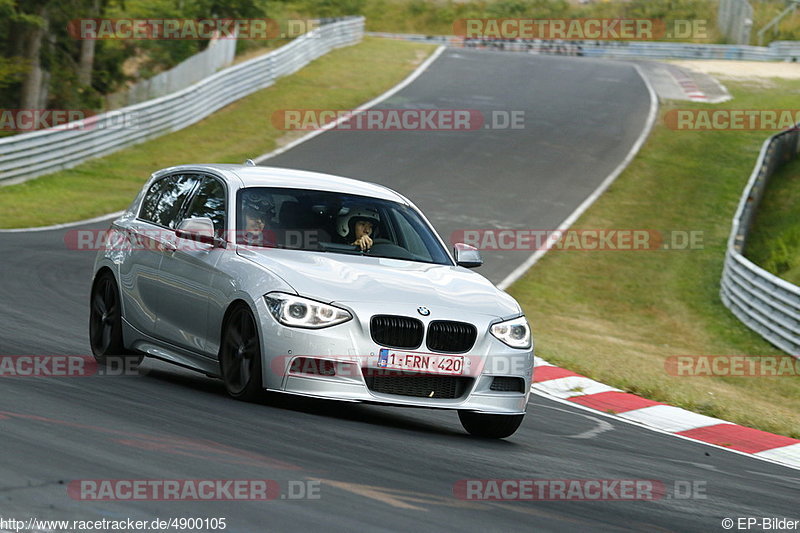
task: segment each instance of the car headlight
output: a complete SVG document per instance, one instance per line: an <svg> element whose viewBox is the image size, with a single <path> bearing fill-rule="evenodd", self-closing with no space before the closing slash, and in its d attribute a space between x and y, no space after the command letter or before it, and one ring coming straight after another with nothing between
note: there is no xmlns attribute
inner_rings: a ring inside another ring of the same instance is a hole
<svg viewBox="0 0 800 533"><path fill-rule="evenodd" d="M294 327L319 329L339 324L349 320L353 317L347 310L298 296L281 293L271 293L264 296L268 309L277 321L284 325Z"/></svg>
<svg viewBox="0 0 800 533"><path fill-rule="evenodd" d="M527 349L531 347L531 334L530 327L525 317L519 317L492 325L490 331L495 337L507 345L513 348Z"/></svg>

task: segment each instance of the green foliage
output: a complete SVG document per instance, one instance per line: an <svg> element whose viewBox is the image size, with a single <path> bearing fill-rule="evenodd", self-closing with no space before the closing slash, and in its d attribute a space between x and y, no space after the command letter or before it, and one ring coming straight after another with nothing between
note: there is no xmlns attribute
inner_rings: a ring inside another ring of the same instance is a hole
<svg viewBox="0 0 800 533"><path fill-rule="evenodd" d="M137 81L168 69L208 46L204 40L146 40L126 41L100 40L96 44L91 87L80 87L76 74L80 58L81 42L67 35L66 25L70 20L92 16L111 18L253 18L270 17L283 22L291 18L317 18L359 14L367 16L367 30L432 34L452 34L454 22L464 18L612 18L617 17L707 21L709 38L696 41L715 42L718 38L716 31L716 3L708 0L617 0L579 4L566 0L100 0L100 13L93 13L94 0L0 0L0 107L16 107L19 103L23 79L31 63L24 59L27 46L24 36L47 22L48 28L40 59L50 75L48 106L54 108L71 106L92 107L100 104L102 95L118 91L131 81ZM785 0L764 0L753 3L755 10L754 33L785 7ZM766 39L800 39L800 11L785 18ZM276 42L242 41L237 44L237 54L276 45ZM42 8L46 8L46 21L42 14Z"/></svg>
<svg viewBox="0 0 800 533"><path fill-rule="evenodd" d="M77 81L82 42L67 33L67 26L70 21L86 17L154 19L178 18L187 19L214 18L260 18L265 16L267 0L100 0L100 13L94 11L95 0L0 0L0 76L0 108L13 108L19 106L23 79L31 64L23 58L29 46L28 38L34 29L47 26L47 32L42 42L39 60L42 67L49 75L47 106L51 108L101 108L103 100L102 96L120 89L128 82L150 77L174 66L208 46L205 40L97 40L95 46L91 87L83 86Z"/></svg>
<svg viewBox="0 0 800 533"><path fill-rule="evenodd" d="M745 251L747 257L766 270L794 284L800 284L800 215L800 160L796 160L779 170L769 181L753 224Z"/></svg>
<svg viewBox="0 0 800 533"><path fill-rule="evenodd" d="M324 18L322 17L333 17L359 14L363 12L366 4L366 0L301 0L298 7L309 16Z"/></svg>
<svg viewBox="0 0 800 533"><path fill-rule="evenodd" d="M287 4L305 16L358 13L367 17L367 28L372 31L403 32L430 34L452 34L454 22L462 18L644 18L671 20L687 20L698 19L708 21L708 29L714 30L716 19L716 4L707 0L641 0L602 2L581 5L561 0L339 0L289 0Z"/></svg>
<svg viewBox="0 0 800 533"><path fill-rule="evenodd" d="M384 92L404 79L434 47L422 44L380 39L367 38L360 44L335 50L316 60L293 75L282 78L269 88L256 92L226 107L188 128L124 149L106 157L89 160L76 167L15 185L3 187L0 196L0 228L37 226L84 219L125 208L151 173L159 168L195 161L237 163L272 150L295 137L271 123L272 115L282 109L300 109L313 101L321 109L352 109Z"/></svg>
<svg viewBox="0 0 800 533"><path fill-rule="evenodd" d="M551 18L568 16L569 8L569 4L564 0L498 0L487 5L486 10L487 17L504 18Z"/></svg>
<svg viewBox="0 0 800 533"><path fill-rule="evenodd" d="M193 5L186 7L198 17L241 18L251 18L262 17L264 13L263 3L257 0L194 0Z"/></svg>
<svg viewBox="0 0 800 533"><path fill-rule="evenodd" d="M757 31L763 27L784 10L787 6L787 2L772 0L759 2L750 2L754 10L754 24L751 39L753 44L757 44ZM776 27L766 33L764 37L765 44L777 40L800 40L800 9L798 9L783 18Z"/></svg>
<svg viewBox="0 0 800 533"><path fill-rule="evenodd" d="M12 58L8 58L0 57L0 90L20 82L23 76L29 68L25 61L18 57Z"/></svg>
<svg viewBox="0 0 800 533"><path fill-rule="evenodd" d="M131 55L130 45L122 41L114 40L103 40L96 43L96 50L92 86L99 94L109 94L119 89L128 78L123 72L123 64Z"/></svg>
<svg viewBox="0 0 800 533"><path fill-rule="evenodd" d="M760 131L686 131L670 129L661 121L654 129L641 151L611 186L575 223L573 228L650 228L662 231L679 229L702 232L702 247L685 250L623 251L608 253L554 251L547 254L508 291L518 299L535 331L537 353L546 360L620 389L640 394L649 398L766 431L800 438L800 389L796 378L715 377L686 379L665 373L665 360L672 355L752 354L763 357L782 354L743 324L722 304L718 293L732 217L767 133ZM758 222L777 262L791 261L800 276L799 232L789 227L800 228L800 161L786 166L769 185ZM792 109L800 89L799 81L774 79L769 89L748 83L725 82L738 109ZM663 101L661 114L675 108L712 109L714 104ZM749 257L755 250L755 235L747 251ZM775 219L769 226L761 216Z"/></svg>
<svg viewBox="0 0 800 533"><path fill-rule="evenodd" d="M798 259L798 248L800 232L795 228L791 228L786 230L783 234L775 236L773 239L772 248L769 255L764 264L765 268L772 271L779 276L785 274Z"/></svg>
<svg viewBox="0 0 800 533"><path fill-rule="evenodd" d="M716 19L716 4L707 0L633 0L625 3L611 3L606 5L614 7L617 16L632 18L652 18L666 20Z"/></svg>

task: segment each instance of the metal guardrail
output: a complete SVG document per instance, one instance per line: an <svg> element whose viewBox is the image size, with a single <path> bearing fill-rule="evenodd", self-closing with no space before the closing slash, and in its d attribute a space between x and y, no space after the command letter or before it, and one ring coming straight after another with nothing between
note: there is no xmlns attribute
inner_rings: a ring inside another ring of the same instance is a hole
<svg viewBox="0 0 800 533"><path fill-rule="evenodd" d="M213 38L206 49L191 56L172 68L147 79L142 80L120 91L104 96L109 110L140 103L176 92L202 80L234 62L237 42L232 38Z"/></svg>
<svg viewBox="0 0 800 533"><path fill-rule="evenodd" d="M782 164L796 157L800 151L800 130L789 130L770 137L764 144L752 175L745 189L733 221L733 226L726 253L721 284L721 297L724 304L745 324L777 347L800 359L800 288L760 268L742 255L751 223L768 180ZM367 33L374 36L432 43L454 47L494 48L510 51L608 57L647 58L705 58L764 60L796 60L800 55L800 43L788 42L774 42L768 47L728 45L699 45L683 43L640 42L632 43L606 42L585 42L565 41L561 42L534 40L479 41L450 36L429 36L406 34Z"/></svg>
<svg viewBox="0 0 800 533"><path fill-rule="evenodd" d="M800 61L800 41L776 41L765 47L745 45L731 45L633 41L566 41L533 39L527 40L518 39L496 40L466 39L462 37L368 32L367 35L435 44L463 48L477 48L559 55L629 59L710 59L772 61Z"/></svg>
<svg viewBox="0 0 800 533"><path fill-rule="evenodd" d="M271 85L279 78L290 74L333 49L360 41L364 33L364 17L353 17L323 25L272 52L220 71L183 90L152 100L101 114L73 123L69 127L26 133L0 139L0 184L15 183L62 169L75 166L83 162L188 126L203 119L217 110L245 96Z"/></svg>
<svg viewBox="0 0 800 533"><path fill-rule="evenodd" d="M746 325L771 343L789 354L800 358L800 288L766 271L743 256L749 231L768 181L779 167L796 157L800 151L800 130L786 130L772 136L764 142L753 172L744 191L733 219L731 234L728 242L721 284L721 298L724 304Z"/></svg>

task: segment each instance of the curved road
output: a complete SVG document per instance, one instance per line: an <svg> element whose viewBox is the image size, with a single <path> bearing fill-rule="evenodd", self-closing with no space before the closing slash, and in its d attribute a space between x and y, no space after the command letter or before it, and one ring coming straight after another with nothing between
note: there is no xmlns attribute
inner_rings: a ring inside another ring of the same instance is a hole
<svg viewBox="0 0 800 533"><path fill-rule="evenodd" d="M486 441L467 437L453 413L279 398L261 406L228 400L220 382L148 359L136 377L8 378L0 384L0 518L143 519L182 517L227 517L228 531L314 530L337 531L496 531L521 530L552 531L721 531L722 517L790 517L797 512L798 477L796 471L611 420L535 396L521 430L505 441ZM419 79L378 107L435 107L451 109L525 110L524 130L448 133L328 132L271 160L269 164L334 172L384 183L405 193L426 212L446 240L456 228L554 228L620 163L643 127L649 103L644 84L629 64L590 60L448 50ZM66 251L63 231L0 235L3 275L0 285L0 355L87 354L87 304L93 253ZM85 479L255 479L277 479L286 495L291 482L319 482L319 499L260 502L93 502L71 499L66 492L70 481ZM458 480L491 478L584 479L644 479L664 482L670 496L656 501L468 502L453 498L453 486ZM529 255L488 255L483 272L496 282ZM672 490L677 481L680 488L694 483L703 492L685 500Z"/></svg>

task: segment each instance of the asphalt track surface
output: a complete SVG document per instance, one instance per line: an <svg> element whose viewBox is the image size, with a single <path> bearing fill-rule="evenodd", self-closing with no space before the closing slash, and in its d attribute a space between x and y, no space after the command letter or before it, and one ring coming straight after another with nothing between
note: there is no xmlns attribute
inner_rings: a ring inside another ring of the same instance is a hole
<svg viewBox="0 0 800 533"><path fill-rule="evenodd" d="M61 519L227 517L227 531L575 531L721 531L722 517L796 517L800 481L795 470L664 435L533 396L522 428L506 441L485 441L465 435L455 413L343 404L280 397L264 404L246 404L226 398L221 382L149 359L136 377L8 378L0 382L0 518ZM529 110L525 130L451 133L325 133L272 160L269 164L335 172L392 185L417 202L447 239L448 232L463 227L556 227L620 161L643 127L648 104L645 87L629 64L509 54L451 51L439 58L423 76L379 107L400 106ZM0 355L87 354L88 294L93 253L65 250L63 230L28 234L0 234ZM320 480L319 499L254 502L93 502L74 500L66 494L69 481L85 479L256 479L276 479L287 495L289 481ZM466 502L453 497L453 485L460 479L643 479L664 482L670 496L654 501ZM499 264L504 257L489 254L484 272L496 282L516 265ZM672 493L676 482L697 482L706 497L683 499Z"/></svg>

